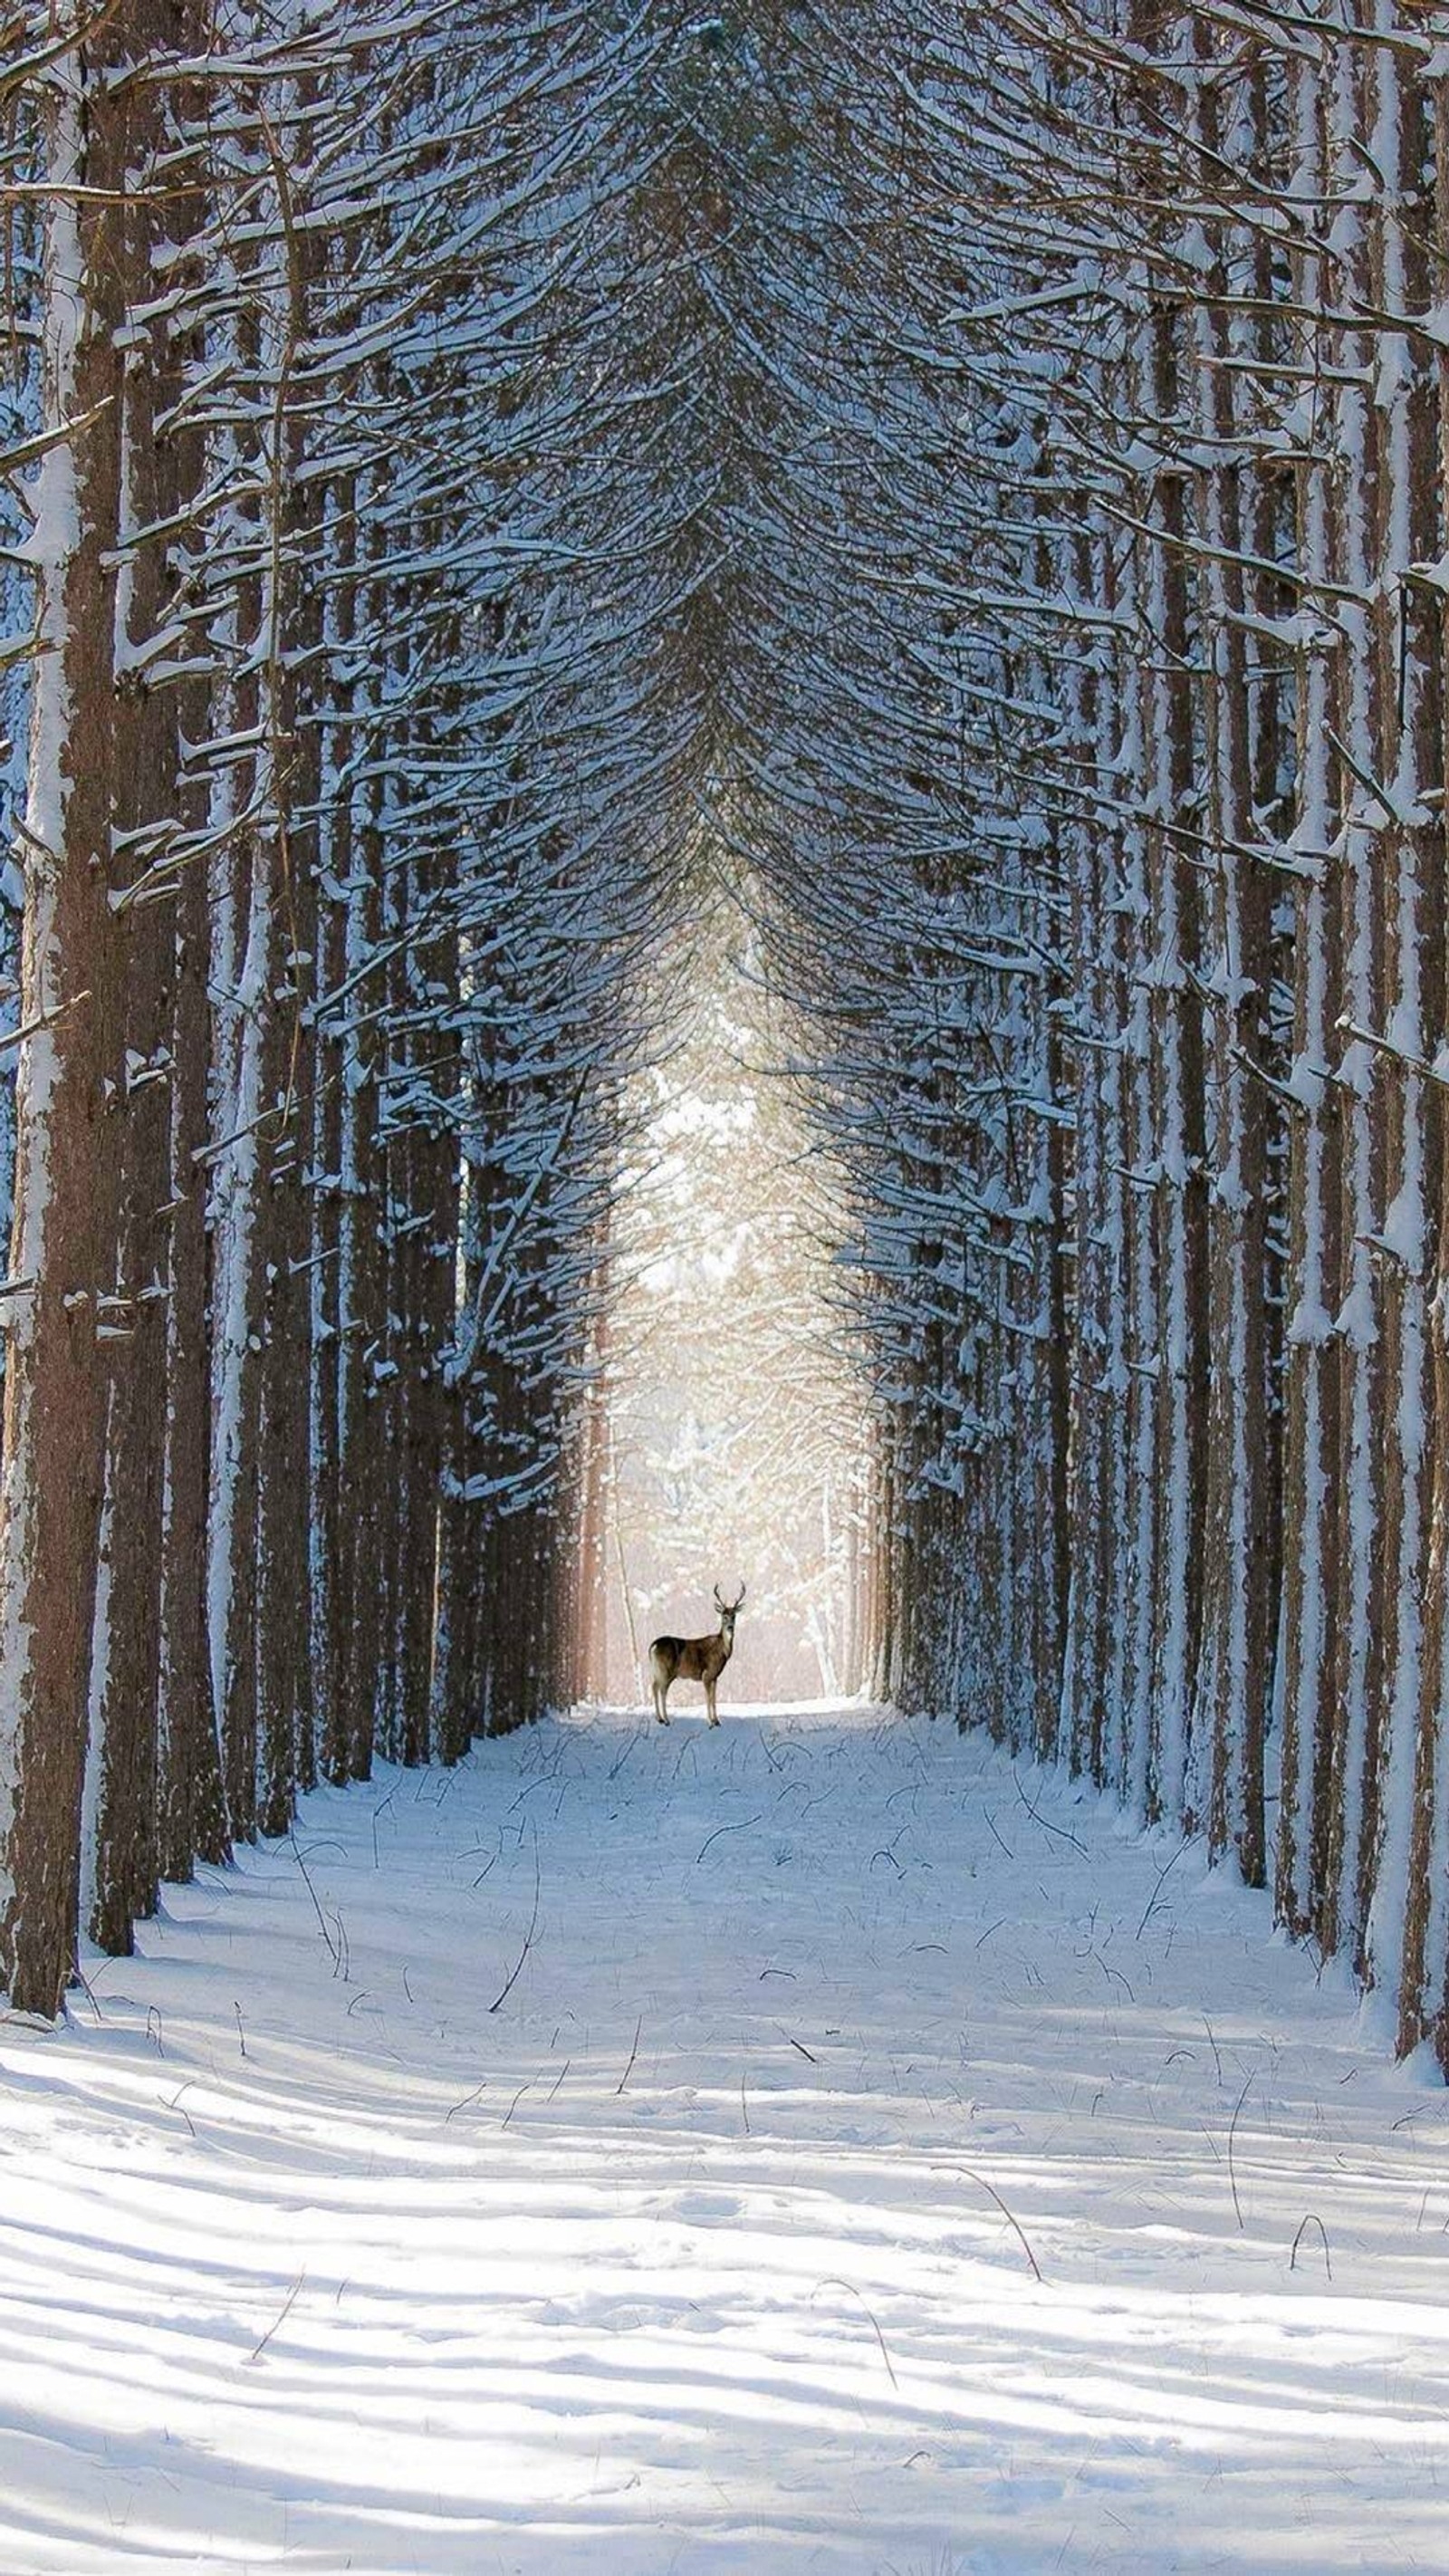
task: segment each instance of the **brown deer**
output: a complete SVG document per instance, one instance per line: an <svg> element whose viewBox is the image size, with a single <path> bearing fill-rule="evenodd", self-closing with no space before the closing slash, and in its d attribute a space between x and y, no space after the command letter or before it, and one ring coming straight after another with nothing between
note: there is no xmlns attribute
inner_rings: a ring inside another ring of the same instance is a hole
<svg viewBox="0 0 1449 2576"><path fill-rule="evenodd" d="M704 1686L709 1725L718 1725L716 1693L718 1678L732 1653L736 1617L746 1595L743 1584L734 1603L726 1603L716 1585L713 1597L722 1617L719 1630L713 1634L688 1640L665 1635L653 1640L649 1652L654 1710L659 1723L668 1725L667 1698L669 1689L677 1679L697 1680Z"/></svg>

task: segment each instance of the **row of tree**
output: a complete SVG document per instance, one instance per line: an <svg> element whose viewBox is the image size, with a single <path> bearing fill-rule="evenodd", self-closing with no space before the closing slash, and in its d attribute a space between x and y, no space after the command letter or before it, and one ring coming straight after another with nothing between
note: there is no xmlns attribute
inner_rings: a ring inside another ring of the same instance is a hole
<svg viewBox="0 0 1449 2576"><path fill-rule="evenodd" d="M1384 0L1320 0L1288 10L1154 0L1038 10L1029 1L990 12L851 10L770 175L796 217L767 228L768 323L750 332L790 424L760 631L791 680L770 724L751 716L752 841L773 889L779 972L817 1011L816 1117L857 1186L855 1319L878 1391L876 1686L1064 1759L1274 1889L1281 1920L1397 1998L1400 2046L1431 2036L1448 2062L1449 1870L1449 1347L1443 649L1449 384L1442 317L1449 256L1448 60L1425 11ZM724 134L764 94L741 46Z"/></svg>
<svg viewBox="0 0 1449 2576"><path fill-rule="evenodd" d="M582 8L270 7L246 0L36 0L1 76L6 104L6 776L23 922L11 984L15 1151L0 1540L0 1836L5 1980L18 2007L56 2009L83 1933L121 1949L166 1875L288 1823L299 1786L365 1774L374 1755L455 1757L479 1725L516 1723L555 1695L574 1631L567 1465L593 1307L618 1084L637 1034L633 967L670 905L646 781L671 759L636 663L648 565L599 581L592 530L616 517L629 424L594 399L599 278L622 254L607 134L587 105L622 77L620 44Z"/></svg>

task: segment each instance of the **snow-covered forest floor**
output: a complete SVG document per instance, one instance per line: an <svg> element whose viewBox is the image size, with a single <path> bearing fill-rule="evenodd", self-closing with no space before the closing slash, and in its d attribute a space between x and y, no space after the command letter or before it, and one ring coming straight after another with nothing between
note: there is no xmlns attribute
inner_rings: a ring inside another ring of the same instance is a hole
<svg viewBox="0 0 1449 2576"><path fill-rule="evenodd" d="M182 2567L632 2576L811 2569L947 2576L977 2571L1442 2568L1449 2543L1449 2094L1389 2065L1343 1983L1270 1936L1267 1902L1206 1876L1197 1850L1133 1839L1103 1809L951 1729L839 1710L732 1713L718 1732L597 1710L476 1748L466 1763L309 1798L296 1836L171 1891L133 1961L97 1961L68 2029L0 2031L0 2564L8 2576Z"/></svg>

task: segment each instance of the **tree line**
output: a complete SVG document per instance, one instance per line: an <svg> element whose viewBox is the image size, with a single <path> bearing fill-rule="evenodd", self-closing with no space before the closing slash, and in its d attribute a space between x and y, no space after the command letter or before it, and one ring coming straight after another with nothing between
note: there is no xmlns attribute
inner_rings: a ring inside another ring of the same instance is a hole
<svg viewBox="0 0 1449 2576"><path fill-rule="evenodd" d="M631 657L641 598L582 578L621 426L589 404L598 281L619 253L607 134L585 108L621 76L618 43L581 9L212 6L212 0L47 0L22 12L4 75L5 817L12 843L6 1153L13 1156L0 1553L0 1789L5 1980L16 2007L55 2011L83 1934L122 1949L166 1876L288 1822L300 1787L365 1775L374 1756L455 1758L478 1726L517 1723L558 1695L576 1625L566 1478L602 1229L612 1097L635 1035L630 965L670 905L644 781L662 752Z"/></svg>
<svg viewBox="0 0 1449 2576"><path fill-rule="evenodd" d="M1449 225L1446 59L1430 12L1370 0L1289 9L1128 4L843 15L831 78L793 142L835 264L813 369L780 355L776 381L798 403L796 467L780 510L775 651L793 653L792 774L761 734L756 832L776 884L781 970L819 1009L816 1116L857 1177L855 1320L877 1387L875 1675L881 1693L987 1725L1017 1749L1063 1760L1273 1890L1279 1920L1395 1999L1400 2048L1430 2039L1448 2064L1449 1801L1445 1733L1449 1508L1443 643L1449 390L1442 317Z"/></svg>

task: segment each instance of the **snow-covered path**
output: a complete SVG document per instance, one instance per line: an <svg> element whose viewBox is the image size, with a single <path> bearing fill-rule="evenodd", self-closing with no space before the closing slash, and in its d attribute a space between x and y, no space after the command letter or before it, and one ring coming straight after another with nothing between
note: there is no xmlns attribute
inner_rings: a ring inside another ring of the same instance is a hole
<svg viewBox="0 0 1449 2576"><path fill-rule="evenodd" d="M967 2571L1443 2568L1449 2561L1449 2095L1386 2067L1345 1991L1269 1936L1264 1902L1206 1878L1197 1853L1131 1841L1103 1811L946 1728L841 1711L733 1715L717 1733L600 1711L479 1748L458 1772L399 1775L309 1800L297 1836L169 1896L136 1961L101 1963L66 2032L0 2031L0 2566L5 2576L169 2568L696 2576L698 2571Z"/></svg>

